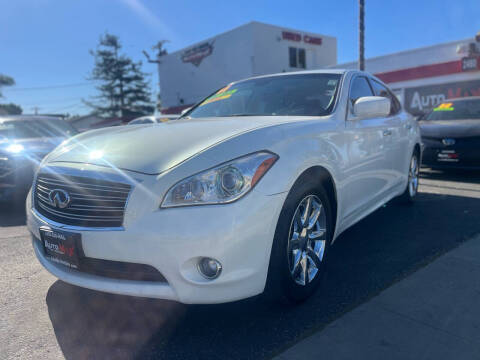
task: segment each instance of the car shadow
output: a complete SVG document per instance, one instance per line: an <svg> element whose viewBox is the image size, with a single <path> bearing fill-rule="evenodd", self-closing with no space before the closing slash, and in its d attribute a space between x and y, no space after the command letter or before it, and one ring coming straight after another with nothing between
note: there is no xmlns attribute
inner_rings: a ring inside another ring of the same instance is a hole
<svg viewBox="0 0 480 360"><path fill-rule="evenodd" d="M420 177L425 179L446 181L461 182L465 182L477 184L480 184L480 170L464 170L460 169L442 170L434 170L427 168L422 168L420 173Z"/></svg>
<svg viewBox="0 0 480 360"><path fill-rule="evenodd" d="M384 289L412 273L480 231L480 200L469 197L421 193L415 206L387 204L342 234L331 249L327 274L323 287L308 300L294 307L268 303L255 298L233 303L214 305L187 305L166 301L114 295L83 289L58 281L50 287L46 299L50 318L59 344L66 359L142 358L181 359L257 359L269 358L374 296Z"/></svg>
<svg viewBox="0 0 480 360"><path fill-rule="evenodd" d="M172 330L182 322L187 306L175 302L125 296L121 296L94 291L70 285L61 281L56 281L49 289L46 298L49 315L55 330L56 337L66 359L131 359L152 336L160 332L162 338L168 339Z"/></svg>

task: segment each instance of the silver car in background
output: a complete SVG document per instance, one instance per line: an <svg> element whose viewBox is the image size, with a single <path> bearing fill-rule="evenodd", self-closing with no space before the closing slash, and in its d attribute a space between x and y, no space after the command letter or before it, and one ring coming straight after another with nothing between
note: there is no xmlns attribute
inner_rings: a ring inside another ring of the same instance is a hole
<svg viewBox="0 0 480 360"><path fill-rule="evenodd" d="M153 115L143 116L132 120L127 124L129 125L133 125L150 124L166 122L168 121L177 119L180 115L178 114L161 114L159 115Z"/></svg>

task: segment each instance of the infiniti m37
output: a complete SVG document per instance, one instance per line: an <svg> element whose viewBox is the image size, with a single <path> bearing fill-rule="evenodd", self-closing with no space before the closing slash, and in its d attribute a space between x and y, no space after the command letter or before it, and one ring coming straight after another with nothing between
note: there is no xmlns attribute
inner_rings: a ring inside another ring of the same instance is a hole
<svg viewBox="0 0 480 360"><path fill-rule="evenodd" d="M195 105L177 120L164 123L101 129L75 136L58 147L44 159L37 172L27 204L27 220L37 258L46 269L62 280L83 287L113 293L175 300L184 303L222 303L265 293L294 303L305 299L314 292L322 281L331 246L342 232L396 196L406 203L414 202L418 188L418 171L422 152L419 127L384 83L370 74L351 70L322 70L262 76L228 84Z"/></svg>

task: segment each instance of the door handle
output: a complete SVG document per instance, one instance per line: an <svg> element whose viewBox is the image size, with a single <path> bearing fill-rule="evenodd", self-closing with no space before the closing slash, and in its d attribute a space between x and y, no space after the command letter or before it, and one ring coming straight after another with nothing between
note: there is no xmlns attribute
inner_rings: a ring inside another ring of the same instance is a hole
<svg viewBox="0 0 480 360"><path fill-rule="evenodd" d="M383 136L388 136L392 135L392 131L390 130L384 130L383 132Z"/></svg>

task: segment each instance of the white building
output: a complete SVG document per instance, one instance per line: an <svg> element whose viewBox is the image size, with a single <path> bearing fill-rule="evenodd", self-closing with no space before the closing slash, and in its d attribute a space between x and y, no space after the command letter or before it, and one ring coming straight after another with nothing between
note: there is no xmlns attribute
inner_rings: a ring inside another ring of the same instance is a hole
<svg viewBox="0 0 480 360"><path fill-rule="evenodd" d="M478 37L430 46L367 59L365 63L366 71L372 73L389 85L399 98L409 112L415 115L420 115L428 111L444 100L450 98L480 95L480 35ZM336 68L357 68L357 62L335 65Z"/></svg>
<svg viewBox="0 0 480 360"><path fill-rule="evenodd" d="M183 109L192 105L230 82L258 75L299 70L323 68L337 63L337 41L335 37L328 36L255 22L251 22L234 29L162 57L159 66L160 85L163 113L178 113Z"/></svg>

